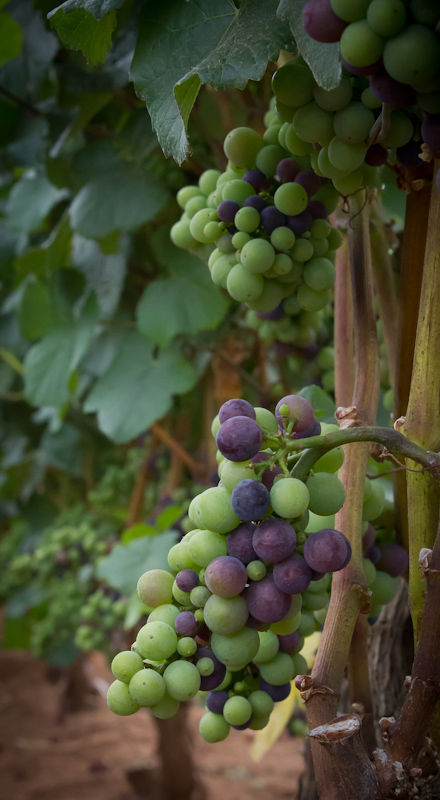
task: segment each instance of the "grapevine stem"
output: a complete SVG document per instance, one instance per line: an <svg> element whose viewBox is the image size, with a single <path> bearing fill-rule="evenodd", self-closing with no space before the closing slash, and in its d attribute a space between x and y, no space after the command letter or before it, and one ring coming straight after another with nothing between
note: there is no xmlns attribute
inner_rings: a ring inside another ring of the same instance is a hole
<svg viewBox="0 0 440 800"><path fill-rule="evenodd" d="M350 263L347 237L344 233L343 242L336 252L336 274L334 304L335 304L334 317L335 378L335 397L337 406L348 406L351 402L354 383L354 353L353 330L353 305L350 272Z"/></svg>
<svg viewBox="0 0 440 800"><path fill-rule="evenodd" d="M380 316L383 324L385 341L388 358L388 367L391 387L394 388L397 358L398 301L392 266L386 232L379 201L375 201L372 205L373 210L371 232L372 259L374 282L380 309Z"/></svg>

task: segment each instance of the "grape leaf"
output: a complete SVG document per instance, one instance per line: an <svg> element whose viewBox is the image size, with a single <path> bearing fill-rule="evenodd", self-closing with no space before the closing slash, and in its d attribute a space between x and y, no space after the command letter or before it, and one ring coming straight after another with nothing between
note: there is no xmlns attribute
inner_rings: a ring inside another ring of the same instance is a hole
<svg viewBox="0 0 440 800"><path fill-rule="evenodd" d="M322 422L335 424L335 418L334 416L336 408L335 404L330 395L318 386L316 385L308 385L299 391L298 394L308 400L312 404L315 415Z"/></svg>
<svg viewBox="0 0 440 800"><path fill-rule="evenodd" d="M288 22L300 53L311 69L318 84L327 90L334 88L339 85L341 78L341 65L339 59L339 43L327 44L316 41L308 36L302 24L302 10L307 0L281 0L278 9L278 17Z"/></svg>
<svg viewBox="0 0 440 800"><path fill-rule="evenodd" d="M133 540L125 545L118 545L113 549L111 554L101 561L97 571L98 577L104 580L111 586L123 594L130 594L136 590L137 581L144 572L153 569L163 569L168 571L167 555L170 548L176 541L177 535L175 531L166 531L157 536L144 536Z"/></svg>
<svg viewBox="0 0 440 800"><path fill-rule="evenodd" d="M14 268L20 273L24 274L32 272L35 276L43 276L53 271L70 265L70 255L72 235L68 216L66 213L53 229L47 240L40 245L26 249L14 262Z"/></svg>
<svg viewBox="0 0 440 800"><path fill-rule="evenodd" d="M141 15L139 33L131 69L131 76L137 93L146 103L161 146L166 156L172 155L181 164L190 151L186 129L189 115L202 83L209 83L218 88L244 88L250 79L258 80L264 75L268 60L277 60L280 49L292 45L290 27L276 16L276 4L271 0L243 0L238 9L231 0L190 0L184 3L175 1L164 5L146 3Z"/></svg>
<svg viewBox="0 0 440 800"><path fill-rule="evenodd" d="M2 10L0 13L0 65L17 57L21 53L23 38L21 28L18 22L13 19L7 12Z"/></svg>
<svg viewBox="0 0 440 800"><path fill-rule="evenodd" d="M99 20L109 13L122 7L124 0L67 0L65 2L51 11L48 15L49 19L59 11L61 10L65 13L74 11L75 10L83 10L87 13L90 13L95 19Z"/></svg>
<svg viewBox="0 0 440 800"><path fill-rule="evenodd" d="M45 334L54 322L56 317L53 309L48 285L40 281L34 279L27 282L21 300L18 316L18 320L21 334L25 339L30 340L38 339Z"/></svg>
<svg viewBox="0 0 440 800"><path fill-rule="evenodd" d="M103 317L111 317L117 308L124 281L126 269L126 262L124 256L120 253L105 255L97 242L85 239L79 236L74 237L72 260L75 266L84 274L89 288L96 293L98 301Z"/></svg>
<svg viewBox="0 0 440 800"><path fill-rule="evenodd" d="M30 232L38 229L50 210L59 202L67 197L69 193L66 189L57 189L40 170L27 170L12 188L6 206L6 220L11 231Z"/></svg>
<svg viewBox="0 0 440 800"><path fill-rule="evenodd" d="M61 40L66 47L76 50L81 50L88 62L95 64L100 64L104 63L107 50L111 47L112 35L117 23L116 15L113 11L98 20L90 13L82 9L75 9L66 14L60 7L50 18L51 27L56 30Z"/></svg>
<svg viewBox="0 0 440 800"><path fill-rule="evenodd" d="M197 376L195 369L182 355L178 347L173 346L155 355L153 345L140 334L136 332L129 332L122 341L115 357L109 368L97 382L87 398L84 407L86 413L97 412L100 429L115 442L126 442L142 433L154 422L165 414L171 408L173 395L185 393L194 386Z"/></svg>

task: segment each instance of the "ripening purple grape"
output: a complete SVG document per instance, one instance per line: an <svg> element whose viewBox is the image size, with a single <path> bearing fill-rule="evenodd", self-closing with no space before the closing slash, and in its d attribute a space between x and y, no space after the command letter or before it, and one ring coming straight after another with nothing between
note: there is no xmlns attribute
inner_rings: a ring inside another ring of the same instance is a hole
<svg viewBox="0 0 440 800"><path fill-rule="evenodd" d="M285 312L281 303L277 308L270 312L262 313L257 313L257 318L268 321L277 321L283 318Z"/></svg>
<svg viewBox="0 0 440 800"><path fill-rule="evenodd" d="M267 202L263 198L258 195L251 195L246 198L243 203L243 207L252 207L260 213L267 207Z"/></svg>
<svg viewBox="0 0 440 800"><path fill-rule="evenodd" d="M351 549L345 536L340 532L334 529L323 529L323 530L313 533L306 539L303 550L303 555L305 560L310 567L316 571L325 573L338 571L346 566L351 555Z"/></svg>
<svg viewBox="0 0 440 800"><path fill-rule="evenodd" d="M224 706L226 702L229 698L228 692L224 690L218 691L211 691L207 696L205 700L206 706L211 713L222 714Z"/></svg>
<svg viewBox="0 0 440 800"><path fill-rule="evenodd" d="M270 623L281 621L287 614L291 605L291 596L281 591L274 583L273 577L269 572L261 581L251 582L246 592L246 600L249 612L255 619Z"/></svg>
<svg viewBox="0 0 440 800"><path fill-rule="evenodd" d="M352 556L352 550L351 545L348 539L343 535L345 534L341 534L345 539L347 547L347 554L343 564L341 568L342 569L346 567L350 561Z"/></svg>
<svg viewBox="0 0 440 800"><path fill-rule="evenodd" d="M261 475L261 481L266 487L270 491L277 475L284 473L282 469L279 465L273 465L273 467L267 467ZM258 453L251 459L251 463L255 463L256 464L268 460L268 453L261 452L263 453Z"/></svg>
<svg viewBox="0 0 440 800"><path fill-rule="evenodd" d="M361 76L368 76L373 75L383 70L383 62L382 58L381 58L372 64L366 66L360 67L354 66L348 63L345 59L341 57L342 64L354 75Z"/></svg>
<svg viewBox="0 0 440 800"><path fill-rule="evenodd" d="M289 227L295 235L300 235L304 233L310 229L313 222L313 218L310 212L306 209L299 214L292 216L287 216L287 227Z"/></svg>
<svg viewBox="0 0 440 800"><path fill-rule="evenodd" d="M378 72L370 77L369 85L371 90L376 97L383 102L389 103L397 107L412 106L416 104L416 91L410 86L399 82L394 79L386 72Z"/></svg>
<svg viewBox="0 0 440 800"><path fill-rule="evenodd" d="M371 523L369 523L365 532L362 537L363 553L364 557L368 557L368 551L374 544L376 538L376 534L374 528Z"/></svg>
<svg viewBox="0 0 440 800"><path fill-rule="evenodd" d="M262 442L262 430L256 421L245 416L237 416L227 420L221 425L216 438L217 447L223 456L232 461L237 462L245 461L253 457L260 450Z"/></svg>
<svg viewBox="0 0 440 800"><path fill-rule="evenodd" d="M276 585L280 590L289 594L301 594L308 588L311 582L312 575L311 570L304 558L299 555L291 555L290 557L275 564L273 571L273 578Z"/></svg>
<svg viewBox="0 0 440 800"><path fill-rule="evenodd" d="M251 561L259 559L253 548L252 541L254 532L256 527L254 523L250 522L246 522L241 524L233 531L227 535L226 542L228 555L240 560L243 564L248 565Z"/></svg>
<svg viewBox="0 0 440 800"><path fill-rule="evenodd" d="M274 355L275 353L276 358L284 358L294 353L294 349L291 344L285 343L279 341L275 341L273 345Z"/></svg>
<svg viewBox="0 0 440 800"><path fill-rule="evenodd" d="M219 413L219 420L221 424L228 419L239 416L244 416L254 420L256 419L256 413L254 408L248 401L238 398L237 398L226 401L220 408Z"/></svg>
<svg viewBox="0 0 440 800"><path fill-rule="evenodd" d="M256 619L255 619L250 613L246 622L246 627L248 627L260 631L266 631L269 627L269 623L264 623Z"/></svg>
<svg viewBox="0 0 440 800"><path fill-rule="evenodd" d="M300 634L296 631L292 633L285 635L278 635L279 645L279 651L284 652L291 653L295 651L300 641Z"/></svg>
<svg viewBox="0 0 440 800"><path fill-rule="evenodd" d="M285 520L275 518L271 518L262 522L257 526L253 536L253 546L255 551L260 559L267 562L276 563L285 559L291 556L296 545L296 534L294 528Z"/></svg>
<svg viewBox="0 0 440 800"><path fill-rule="evenodd" d="M311 570L312 575L311 582L321 580L325 575L325 573L319 572L315 570Z"/></svg>
<svg viewBox="0 0 440 800"><path fill-rule="evenodd" d="M220 220L227 223L231 223L234 221L235 215L240 208L240 206L237 202L230 200L224 200L217 206L217 213Z"/></svg>
<svg viewBox="0 0 440 800"><path fill-rule="evenodd" d="M417 142L412 139L410 142L396 149L397 160L404 166L411 168L417 168L423 163L419 156L422 154L421 142Z"/></svg>
<svg viewBox="0 0 440 800"><path fill-rule="evenodd" d="M286 225L286 215L283 214L273 205L269 206L262 210L261 215L261 222L267 233L271 234L278 227Z"/></svg>
<svg viewBox="0 0 440 800"><path fill-rule="evenodd" d="M280 411L281 406L287 406L289 409L289 413L286 412L287 422L293 421L294 423L292 430L296 432L305 431L312 423L314 419L314 414L312 405L307 399L300 396L292 394L283 397L277 404L275 411L275 417L282 426L284 421Z"/></svg>
<svg viewBox="0 0 440 800"><path fill-rule="evenodd" d="M303 170L297 174L294 182L300 184L306 191L309 197L313 197L319 189L321 185L321 180L319 176L312 170Z"/></svg>
<svg viewBox="0 0 440 800"><path fill-rule="evenodd" d="M179 636L192 637L198 633L199 629L199 624L194 615L191 611L183 611L176 616L175 627L176 631Z"/></svg>
<svg viewBox="0 0 440 800"><path fill-rule="evenodd" d="M331 6L330 0L308 0L305 5L302 12L302 20L304 28L309 36L317 41L325 43L337 43L348 23L341 20L334 12Z"/></svg>
<svg viewBox="0 0 440 800"><path fill-rule="evenodd" d="M239 518L245 522L256 521L261 519L267 511L270 501L270 496L266 487L261 483L253 479L246 479L239 482L234 488L231 495L231 503L233 511Z"/></svg>
<svg viewBox="0 0 440 800"><path fill-rule="evenodd" d="M251 715L247 722L240 725L231 725L231 727L237 730L241 731L247 729L248 729L251 724L253 719L253 715L251 713Z"/></svg>
<svg viewBox="0 0 440 800"><path fill-rule="evenodd" d="M301 169L300 165L294 159L290 158L285 158L280 161L277 166L276 171L276 176L279 181L283 183L288 182L293 182Z"/></svg>
<svg viewBox="0 0 440 800"><path fill-rule="evenodd" d="M259 689L266 692L275 702L279 702L285 700L289 695L291 690L291 686L290 682L277 686L269 683L260 677Z"/></svg>
<svg viewBox="0 0 440 800"><path fill-rule="evenodd" d="M372 545L368 550L368 552L367 556L374 565L376 565L380 559L381 555L381 553L379 549L376 545Z"/></svg>
<svg viewBox="0 0 440 800"><path fill-rule="evenodd" d="M313 220L318 219L327 219L328 215L328 212L325 204L318 200L309 200L306 211L309 212Z"/></svg>
<svg viewBox="0 0 440 800"><path fill-rule="evenodd" d="M434 151L440 150L440 114L431 114L425 113L423 119L421 127L421 134L423 142Z"/></svg>
<svg viewBox="0 0 440 800"><path fill-rule="evenodd" d="M251 185L254 189L256 193L263 191L267 191L269 188L269 181L265 174L259 169L255 168L256 169L249 170L244 174L242 179Z"/></svg>
<svg viewBox="0 0 440 800"><path fill-rule="evenodd" d="M206 569L204 578L207 588L216 595L223 598L229 598L234 597L240 594L246 586L248 578L246 568L242 562L238 559L230 556L221 556L210 562Z"/></svg>
<svg viewBox="0 0 440 800"><path fill-rule="evenodd" d="M388 151L381 144L377 143L369 147L365 156L364 160L366 164L373 167L377 167L381 166L387 162L388 156Z"/></svg>
<svg viewBox="0 0 440 800"><path fill-rule="evenodd" d="M290 438L295 439L309 438L312 436L316 436L321 434L321 426L319 421L315 416L311 423L305 430L297 432L298 431L293 431Z"/></svg>
<svg viewBox="0 0 440 800"><path fill-rule="evenodd" d="M399 577L403 575L408 571L409 565L409 559L407 551L401 546L393 542L388 542L378 546L380 553L380 559L376 565L377 569L385 572L393 578Z"/></svg>
<svg viewBox="0 0 440 800"><path fill-rule="evenodd" d="M202 658L209 657L214 663L214 670L212 674L208 676L201 676L200 691L204 691L209 692L215 690L224 681L226 674L226 666L221 663L216 657L210 648L205 647L201 647L196 650L195 657L196 662Z"/></svg>
<svg viewBox="0 0 440 800"><path fill-rule="evenodd" d="M182 591L187 592L191 592L194 588L198 586L199 582L199 577L196 571L188 568L178 571L175 579L178 588Z"/></svg>

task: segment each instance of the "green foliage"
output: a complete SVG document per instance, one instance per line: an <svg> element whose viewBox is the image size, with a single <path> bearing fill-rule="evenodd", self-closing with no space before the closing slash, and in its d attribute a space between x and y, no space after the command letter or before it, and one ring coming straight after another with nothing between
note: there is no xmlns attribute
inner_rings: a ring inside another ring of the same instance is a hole
<svg viewBox="0 0 440 800"><path fill-rule="evenodd" d="M114 10L98 20L90 13L82 9L75 9L68 14L61 8L49 18L51 27L55 29L64 45L69 48L81 51L89 62L95 64L104 63L106 52L111 46L111 37L117 22Z"/></svg>
<svg viewBox="0 0 440 800"><path fill-rule="evenodd" d="M0 66L5 63L15 58L20 54L22 46L22 34L20 26L6 11L0 10Z"/></svg>
<svg viewBox="0 0 440 800"><path fill-rule="evenodd" d="M176 542L176 533L172 531L162 533L159 537L144 536L134 539L127 544L116 547L110 555L102 561L98 569L98 576L108 584L123 594L131 594L136 590L136 586L141 574L150 569L167 569L167 557L169 549Z"/></svg>
<svg viewBox="0 0 440 800"><path fill-rule="evenodd" d="M338 42L332 45L324 44L310 38L305 32L301 22L301 16L306 0L280 0L278 11L278 17L288 22L298 48L301 54L311 69L318 84L327 90L334 88L338 85L341 79L341 69L339 59L339 47Z"/></svg>

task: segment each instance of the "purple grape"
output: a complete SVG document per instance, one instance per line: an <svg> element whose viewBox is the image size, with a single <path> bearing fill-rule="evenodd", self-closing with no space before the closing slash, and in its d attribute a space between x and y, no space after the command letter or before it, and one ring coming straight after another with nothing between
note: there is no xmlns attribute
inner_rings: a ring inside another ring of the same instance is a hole
<svg viewBox="0 0 440 800"><path fill-rule="evenodd" d="M394 79L386 72L378 72L377 74L371 75L369 83L371 90L376 97L383 102L389 103L397 107L401 107L412 106L416 104L416 91L410 86L399 82Z"/></svg>
<svg viewBox="0 0 440 800"><path fill-rule="evenodd" d="M240 594L246 586L248 578L246 569L244 565L239 559L229 556L221 556L210 562L206 569L204 578L207 588L213 593L222 598L229 598L234 597Z"/></svg>
<svg viewBox="0 0 440 800"><path fill-rule="evenodd" d="M399 577L407 572L409 567L409 559L408 554L404 548L396 543L392 542L388 542L380 545L379 544L380 558L376 565L378 569L387 573L394 578Z"/></svg>
<svg viewBox="0 0 440 800"><path fill-rule="evenodd" d="M312 576L311 570L304 558L299 555L293 555L284 560L275 564L273 572L273 578L276 585L281 591L290 594L300 594L304 592L310 584Z"/></svg>
<svg viewBox="0 0 440 800"><path fill-rule="evenodd" d="M320 201L316 200L310 200L307 206L306 212L307 210L311 216L313 220L321 218L322 219L327 219L328 215L328 212L325 204Z"/></svg>
<svg viewBox="0 0 440 800"><path fill-rule="evenodd" d="M246 627L247 627L258 630L259 631L264 631L268 630L269 626L269 623L264 623L256 619L250 614L249 615L246 623Z"/></svg>
<svg viewBox="0 0 440 800"><path fill-rule="evenodd" d="M249 170L244 174L242 179L251 185L255 190L258 193L262 191L267 191L269 188L269 183L268 179L263 172L256 168L255 169Z"/></svg>
<svg viewBox="0 0 440 800"><path fill-rule="evenodd" d="M284 314L284 309L281 303L277 308L270 312L262 313L257 313L257 317L260 319L270 321L277 321L283 318Z"/></svg>
<svg viewBox="0 0 440 800"><path fill-rule="evenodd" d="M312 575L311 582L321 580L325 575L325 573L319 572L318 572L315 570L311 570Z"/></svg>
<svg viewBox="0 0 440 800"><path fill-rule="evenodd" d="M425 113L424 116L421 128L421 134L423 142L431 149L435 151L440 150L440 114L436 115Z"/></svg>
<svg viewBox="0 0 440 800"><path fill-rule="evenodd" d="M369 147L364 160L366 164L373 167L377 167L381 166L387 162L388 156L388 151L381 144L377 143Z"/></svg>
<svg viewBox="0 0 440 800"><path fill-rule="evenodd" d="M422 152L421 143L412 140L396 150L397 159L403 166L411 168L417 168L423 163L419 156Z"/></svg>
<svg viewBox="0 0 440 800"><path fill-rule="evenodd" d="M224 706L226 702L229 698L228 692L224 690L218 691L211 691L207 696L205 700L206 706L212 713L221 714L223 711Z"/></svg>
<svg viewBox="0 0 440 800"><path fill-rule="evenodd" d="M383 62L382 58L381 58L372 64L366 66L360 67L354 66L348 63L345 59L341 57L341 60L346 69L350 71L353 75L362 76L368 76L373 75L383 70Z"/></svg>
<svg viewBox="0 0 440 800"><path fill-rule="evenodd" d="M313 219L311 214L307 209L297 215L287 217L287 226L292 230L295 235L299 235L304 233L309 230L313 222Z"/></svg>
<svg viewBox="0 0 440 800"><path fill-rule="evenodd" d="M253 717L252 713L251 715L247 722L240 725L231 725L231 727L237 730L244 730L248 728L252 722L253 718Z"/></svg>
<svg viewBox="0 0 440 800"><path fill-rule="evenodd" d="M287 521L275 518L271 518L260 523L255 530L253 537L253 547L258 556L261 560L274 563L282 561L291 555L296 545L296 534L294 528Z"/></svg>
<svg viewBox="0 0 440 800"><path fill-rule="evenodd" d="M376 534L373 526L369 523L365 532L362 537L363 553L364 557L368 557L368 551L374 544L376 538Z"/></svg>
<svg viewBox="0 0 440 800"><path fill-rule="evenodd" d="M311 568L319 572L333 572L338 571L346 566L351 555L351 548L347 539L342 533L334 529L323 529L323 530L313 533L306 539L303 550L304 559Z"/></svg>
<svg viewBox="0 0 440 800"><path fill-rule="evenodd" d="M226 666L221 663L210 649L205 647L202 647L197 649L195 656L195 660L197 661L202 658L207 657L211 659L214 663L214 670L212 674L208 676L201 676L200 690L209 692L215 690L224 681L226 674Z"/></svg>
<svg viewBox="0 0 440 800"><path fill-rule="evenodd" d="M302 20L304 28L309 36L317 41L325 43L337 43L348 23L341 20L334 12L331 6L330 0L308 0L302 10Z"/></svg>
<svg viewBox="0 0 440 800"><path fill-rule="evenodd" d="M176 576L176 583L178 588L182 591L187 592L191 592L194 588L198 586L199 582L199 577L196 571L191 569L186 568L178 572Z"/></svg>
<svg viewBox="0 0 440 800"><path fill-rule="evenodd" d="M283 425L283 419L279 409L284 405L288 406L289 410L288 416L288 422L293 421L294 423L292 430L296 432L304 431L313 423L314 417L313 408L311 404L307 399L300 396L292 394L284 397L278 402L275 411L275 415L279 424Z"/></svg>
<svg viewBox="0 0 440 800"><path fill-rule="evenodd" d="M253 457L260 450L262 442L262 430L256 421L245 416L237 416L226 420L221 426L216 437L217 447L223 456L232 461L237 462L245 461Z"/></svg>
<svg viewBox="0 0 440 800"><path fill-rule="evenodd" d="M284 652L291 653L295 651L300 641L300 634L296 631L292 633L285 635L278 635L279 645L279 651Z"/></svg>
<svg viewBox="0 0 440 800"><path fill-rule="evenodd" d="M234 487L231 497L231 503L233 511L239 518L245 522L256 521L261 519L269 508L270 498L269 492L263 484L253 479L246 479L241 481Z"/></svg>
<svg viewBox="0 0 440 800"><path fill-rule="evenodd" d="M227 223L231 223L234 221L235 215L240 208L240 206L237 202L230 200L224 200L218 205L217 209L217 213L220 220Z"/></svg>
<svg viewBox="0 0 440 800"><path fill-rule="evenodd" d="M321 181L318 175L311 170L301 170L296 177L294 182L300 184L306 191L309 197L313 197L319 189L321 185Z"/></svg>
<svg viewBox="0 0 440 800"><path fill-rule="evenodd" d="M277 228L286 225L286 216L279 211L274 205L269 206L262 210L261 215L261 221L266 231L270 234Z"/></svg>
<svg viewBox="0 0 440 800"><path fill-rule="evenodd" d="M243 564L247 565L254 560L258 560L258 557L253 548L252 542L253 536L256 526L251 522L247 522L239 525L235 530L228 534L226 540L228 555L240 560Z"/></svg>
<svg viewBox="0 0 440 800"><path fill-rule="evenodd" d="M373 564L376 565L379 561L381 557L381 553L379 549L375 544L368 549L368 557Z"/></svg>
<svg viewBox="0 0 440 800"><path fill-rule="evenodd" d="M204 622L200 627L198 634L195 638L196 642L200 644L204 645L204 643L208 643L210 640L211 631Z"/></svg>
<svg viewBox="0 0 440 800"><path fill-rule="evenodd" d="M294 348L291 344L285 343L279 341L275 341L273 347L276 358L284 358L290 355L294 352Z"/></svg>
<svg viewBox="0 0 440 800"><path fill-rule="evenodd" d="M260 214L267 206L267 202L261 197L257 195L251 195L246 198L243 203L243 207L251 207L257 210Z"/></svg>
<svg viewBox="0 0 440 800"><path fill-rule="evenodd" d="M225 422L228 419L239 416L244 416L254 420L256 419L256 413L253 406L245 400L238 398L237 398L226 401L220 408L219 413L219 420L221 424Z"/></svg>
<svg viewBox="0 0 440 800"><path fill-rule="evenodd" d="M277 166L276 171L276 176L279 181L283 183L288 182L293 182L301 169L300 165L294 159L290 158L285 158L280 161Z"/></svg>
<svg viewBox="0 0 440 800"><path fill-rule="evenodd" d="M269 467L266 468L261 475L261 481L266 487L269 492L273 485L276 476L283 473L282 468L278 465L274 465L272 469ZM268 453L259 453L251 459L251 463L259 463L267 460Z"/></svg>
<svg viewBox="0 0 440 800"><path fill-rule="evenodd" d="M291 597L277 588L271 574L267 574L261 581L251 582L246 592L246 600L249 612L255 619L270 623L281 621L285 617L289 610L291 605Z"/></svg>
<svg viewBox="0 0 440 800"><path fill-rule="evenodd" d="M321 426L319 421L315 416L311 423L305 430L298 432L293 431L290 438L295 439L309 438L312 436L321 435Z"/></svg>
<svg viewBox="0 0 440 800"><path fill-rule="evenodd" d="M289 696L291 689L291 684L289 683L284 684L277 686L269 683L260 676L259 689L266 692L275 702L279 702L285 700Z"/></svg>
<svg viewBox="0 0 440 800"><path fill-rule="evenodd" d="M175 627L176 631L179 636L192 637L198 633L199 629L199 624L195 617L193 613L189 611L181 611L176 618L175 623Z"/></svg>

